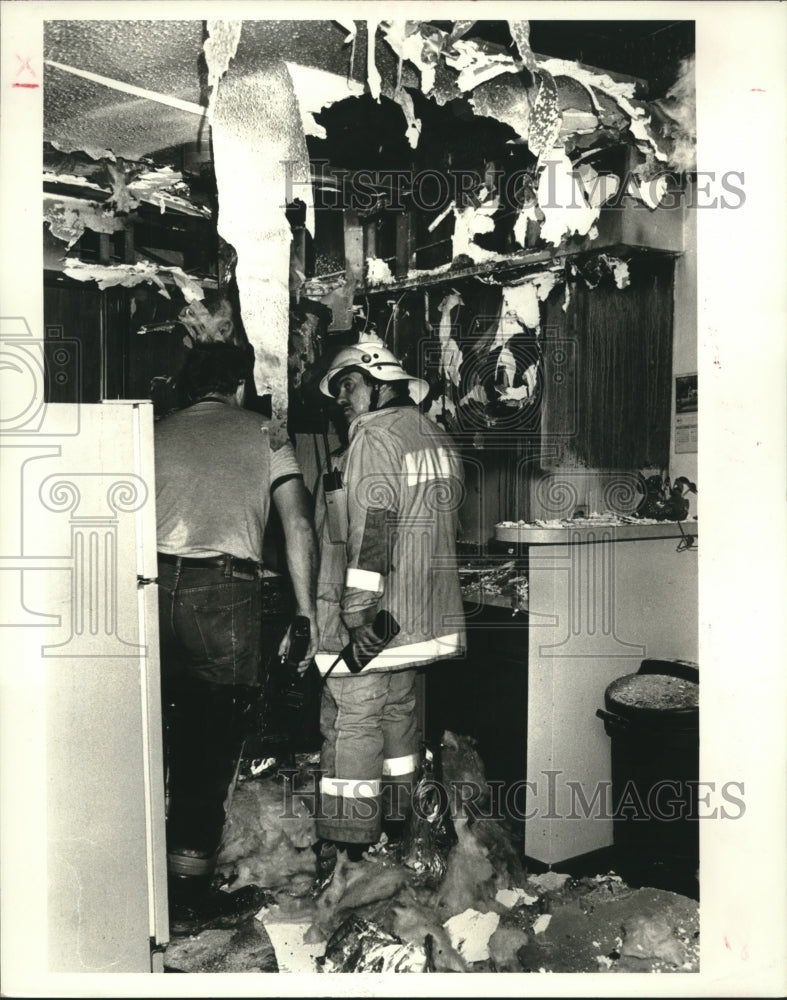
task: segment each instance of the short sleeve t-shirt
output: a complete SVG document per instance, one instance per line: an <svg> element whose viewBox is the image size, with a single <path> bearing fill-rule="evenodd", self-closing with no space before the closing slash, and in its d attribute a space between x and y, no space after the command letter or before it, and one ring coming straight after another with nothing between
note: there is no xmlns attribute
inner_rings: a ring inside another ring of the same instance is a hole
<svg viewBox="0 0 787 1000"><path fill-rule="evenodd" d="M269 512L271 494L279 485L301 474L293 447L288 443L271 453L266 421L257 414L216 400L205 400L160 421L155 426L155 459L158 551L173 555L203 557L226 553L242 559L261 561L263 538Z"/></svg>

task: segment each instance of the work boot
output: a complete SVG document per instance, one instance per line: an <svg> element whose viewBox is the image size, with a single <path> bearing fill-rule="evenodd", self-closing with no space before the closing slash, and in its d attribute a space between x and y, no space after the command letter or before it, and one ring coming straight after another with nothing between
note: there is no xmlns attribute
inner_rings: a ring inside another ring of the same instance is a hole
<svg viewBox="0 0 787 1000"><path fill-rule="evenodd" d="M364 855L369 849L371 845L367 842L359 844L326 840L321 840L312 848L316 856L316 875L313 885L313 895L319 895L332 881L340 853L344 855L350 863L357 864L364 860Z"/></svg>
<svg viewBox="0 0 787 1000"><path fill-rule="evenodd" d="M382 831L385 835L387 839L387 845L390 851L399 847L405 835L407 823L406 819L389 819L382 822Z"/></svg>
<svg viewBox="0 0 787 1000"><path fill-rule="evenodd" d="M316 880L317 884L323 883L327 884L333 874L337 861L337 846L335 842L328 840L320 840L312 848L316 856Z"/></svg>
<svg viewBox="0 0 787 1000"><path fill-rule="evenodd" d="M226 928L235 926L257 913L269 899L268 894L258 886L248 885L233 892L225 891L206 884L204 880L186 876L169 878L170 894L170 931L173 936L194 935L208 928Z"/></svg>
<svg viewBox="0 0 787 1000"><path fill-rule="evenodd" d="M350 862L354 863L358 863L364 860L364 855L369 849L371 845L367 843L358 844L354 843L339 844L339 849L345 852Z"/></svg>

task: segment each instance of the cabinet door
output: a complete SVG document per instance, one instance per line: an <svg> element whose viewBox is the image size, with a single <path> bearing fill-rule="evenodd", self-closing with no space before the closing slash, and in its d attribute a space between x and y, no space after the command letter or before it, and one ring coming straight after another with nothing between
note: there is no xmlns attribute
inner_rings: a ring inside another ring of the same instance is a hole
<svg viewBox="0 0 787 1000"><path fill-rule="evenodd" d="M458 735L472 737L477 743L477 750L484 764L487 780L502 782L506 788L526 778L527 738L527 627L524 618L513 619L511 613L502 609L488 608L477 618L468 622L468 653L465 659L433 664L426 668L426 731L428 740L439 739L446 728Z"/></svg>
<svg viewBox="0 0 787 1000"><path fill-rule="evenodd" d="M47 377L45 395L48 403L97 403L104 399L124 398L128 303L125 289L113 288L101 291L93 284L74 281L61 274L46 272L44 286L44 310L45 332L44 352ZM147 389L142 396L135 398L148 398Z"/></svg>

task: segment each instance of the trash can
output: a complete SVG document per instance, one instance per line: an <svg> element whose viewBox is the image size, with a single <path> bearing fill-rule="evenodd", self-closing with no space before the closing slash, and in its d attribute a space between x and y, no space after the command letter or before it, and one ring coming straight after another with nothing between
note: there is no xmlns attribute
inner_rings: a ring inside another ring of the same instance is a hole
<svg viewBox="0 0 787 1000"><path fill-rule="evenodd" d="M641 871L652 870L654 866L695 874L699 861L699 835L697 804L697 784L699 776L699 671L697 663L679 660L650 660L644 660L638 673L626 675L611 683L605 691L605 708L597 710L596 715L604 720L606 733L611 737L613 821L614 844L619 866Z"/></svg>

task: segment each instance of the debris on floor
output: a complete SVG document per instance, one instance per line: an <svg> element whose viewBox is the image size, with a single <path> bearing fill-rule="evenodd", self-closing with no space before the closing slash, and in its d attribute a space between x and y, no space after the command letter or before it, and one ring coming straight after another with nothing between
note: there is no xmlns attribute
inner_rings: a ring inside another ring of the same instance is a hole
<svg viewBox="0 0 787 1000"><path fill-rule="evenodd" d="M277 956L269 936L258 920L250 918L237 927L229 929L208 929L192 937L174 938L168 946L165 955L165 970L171 972L206 973L259 971L264 972L278 972Z"/></svg>
<svg viewBox="0 0 787 1000"><path fill-rule="evenodd" d="M314 789L312 762L301 761L299 773L284 780L276 774L240 783L233 798L219 864L220 877L233 888L253 883L266 889L266 906L234 928L205 930L191 937L174 937L165 954L165 969L175 972L243 971L296 972L699 972L699 920L697 901L659 888L631 888L614 872L580 879L560 872L527 875L518 845L505 823L477 817L460 799L444 816L422 812L399 842L383 839L360 860L352 863L342 851L329 881L317 879L316 836L309 798ZM451 798L451 785L474 780L486 788L483 770L471 740L446 733L441 779Z"/></svg>
<svg viewBox="0 0 787 1000"><path fill-rule="evenodd" d="M236 889L248 884L260 885L275 892L285 888L287 894L298 896L311 890L314 873L315 857L312 847L318 842L315 825L308 802L296 794L287 783L276 776L267 779L243 781L235 790L228 816L218 866L219 873L232 879L232 888Z"/></svg>
<svg viewBox="0 0 787 1000"><path fill-rule="evenodd" d="M491 912L482 913L474 909L469 909L448 919L444 925L449 935L452 944L466 962L471 963L483 961L489 958L489 940L498 928L500 918L499 914Z"/></svg>

